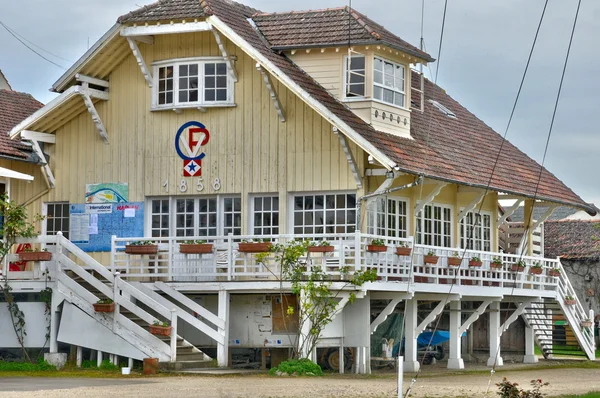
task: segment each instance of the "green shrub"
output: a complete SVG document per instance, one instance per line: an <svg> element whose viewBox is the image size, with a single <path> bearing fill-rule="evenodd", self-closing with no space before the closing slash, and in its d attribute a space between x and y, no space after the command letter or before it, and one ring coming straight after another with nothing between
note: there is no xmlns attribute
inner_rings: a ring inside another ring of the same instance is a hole
<svg viewBox="0 0 600 398"><path fill-rule="evenodd" d="M102 361L100 366L99 369L101 370L114 371L119 370L119 366L112 364L112 362L108 359L106 359Z"/></svg>
<svg viewBox="0 0 600 398"><path fill-rule="evenodd" d="M279 364L279 366L270 369L269 374L275 375L277 371L291 375L300 375L319 376L323 375L321 367L317 364L308 359L291 359L283 362Z"/></svg>
<svg viewBox="0 0 600 398"><path fill-rule="evenodd" d="M0 361L0 371L16 371L25 372L48 371L56 371L56 367L50 364L46 361L40 358L37 363L23 362L8 362Z"/></svg>

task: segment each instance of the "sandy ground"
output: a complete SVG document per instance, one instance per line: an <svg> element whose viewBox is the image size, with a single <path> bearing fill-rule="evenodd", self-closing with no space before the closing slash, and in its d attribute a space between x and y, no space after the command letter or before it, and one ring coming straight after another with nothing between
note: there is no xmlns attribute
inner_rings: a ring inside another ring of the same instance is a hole
<svg viewBox="0 0 600 398"><path fill-rule="evenodd" d="M0 397L42 397L46 398L61 397L185 397L390 397L396 396L396 381L393 374L366 377L362 376L328 376L320 378L278 378L261 375L227 376L181 376L150 378L104 379L18 378L0 378ZM581 394L591 391L600 391L600 369L583 369L571 368L530 370L515 365L509 370L502 370L494 374L490 390L487 397L496 397L497 388L493 385L504 377L528 388L530 380L540 378L552 384L542 390L550 396L566 394ZM490 373L466 373L459 374L438 369L420 374L412 389L411 397L484 397L490 377ZM404 392L408 388L413 374L405 374Z"/></svg>

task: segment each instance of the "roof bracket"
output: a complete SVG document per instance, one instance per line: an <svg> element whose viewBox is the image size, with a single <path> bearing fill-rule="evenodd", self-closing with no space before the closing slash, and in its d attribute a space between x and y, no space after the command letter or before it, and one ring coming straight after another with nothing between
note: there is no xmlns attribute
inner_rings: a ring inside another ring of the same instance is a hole
<svg viewBox="0 0 600 398"><path fill-rule="evenodd" d="M105 144L109 143L107 132L105 127L97 111L89 94L85 90L80 92L86 107L88 111L91 115L94 123L99 133Z"/></svg>
<svg viewBox="0 0 600 398"><path fill-rule="evenodd" d="M339 137L340 143L345 154L351 170L355 179L358 188L362 188L363 184L362 183L362 178L357 164L353 154L344 135L340 133L336 127L333 128L334 133Z"/></svg>
<svg viewBox="0 0 600 398"><path fill-rule="evenodd" d="M42 132L27 130L21 130L21 138L27 140L31 140L31 141L35 140L41 142L53 144L57 143L56 142L56 136L53 134Z"/></svg>
<svg viewBox="0 0 600 398"><path fill-rule="evenodd" d="M492 299L488 299L483 301L480 305L471 315L459 328L459 336L462 336L464 332L468 330L471 325L485 312L486 308L490 305L493 300Z"/></svg>
<svg viewBox="0 0 600 398"><path fill-rule="evenodd" d="M545 213L536 220L531 230L534 231L544 222L550 217L559 205L558 204L554 204L549 206Z"/></svg>
<svg viewBox="0 0 600 398"><path fill-rule="evenodd" d="M444 308L448 301L446 300L441 300L434 309L433 308L430 312L417 327L415 330L416 335L418 335L425 330L428 324L434 321L437 317L437 316L441 314Z"/></svg>
<svg viewBox="0 0 600 398"><path fill-rule="evenodd" d="M51 170L45 155L42 150L37 140L33 139L31 141L33 149L42 162L42 173L47 184L48 188L55 188L55 179L53 174Z"/></svg>
<svg viewBox="0 0 600 398"><path fill-rule="evenodd" d="M508 317L504 323L504 324L499 327L499 335L502 336L503 332L507 330L512 323L517 320L520 315L525 311L526 307L530 305L531 303L535 301L535 299L528 299L523 302L519 303L518 308Z"/></svg>
<svg viewBox="0 0 600 398"><path fill-rule="evenodd" d="M216 29L212 28L212 31L221 53L227 64L229 73L234 82L238 82L238 78L236 70L232 61L228 54L223 42L219 33Z"/></svg>
<svg viewBox="0 0 600 398"><path fill-rule="evenodd" d="M273 87L270 77L266 71L262 68L260 64L257 63L256 66L257 70L261 73L266 86L272 100L275 108L279 116L281 123L286 121L284 112L276 92Z"/></svg>
<svg viewBox="0 0 600 398"><path fill-rule="evenodd" d="M446 182L441 182L436 185L436 186L430 193L427 197L420 202L419 202L415 208L415 214L418 215L425 207L427 205L434 200L434 199L448 183Z"/></svg>
<svg viewBox="0 0 600 398"><path fill-rule="evenodd" d="M483 200L487 193L487 189L486 191L482 191L459 213L458 218L458 219L459 224L466 216L469 212L470 212Z"/></svg>
<svg viewBox="0 0 600 398"><path fill-rule="evenodd" d="M508 218L515 212L524 200L525 199L517 199L512 206L506 209L504 213L498 220L498 226L500 226L505 223Z"/></svg>
<svg viewBox="0 0 600 398"><path fill-rule="evenodd" d="M153 83L153 79L150 71L146 64L146 63L138 47L136 42L135 37L127 37L127 40L135 58L136 58L137 62L140 67L146 81L149 87L152 87Z"/></svg>

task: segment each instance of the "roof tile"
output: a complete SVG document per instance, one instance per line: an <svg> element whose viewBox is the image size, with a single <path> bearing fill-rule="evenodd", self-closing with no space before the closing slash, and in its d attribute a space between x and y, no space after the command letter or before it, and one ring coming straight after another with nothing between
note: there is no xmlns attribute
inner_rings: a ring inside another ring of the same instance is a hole
<svg viewBox="0 0 600 398"><path fill-rule="evenodd" d="M0 89L0 156L6 156L26 159L29 155L22 151L31 151L29 147L16 140L11 140L8 136L9 131L15 126L30 115L43 106L43 104L34 99L30 94L18 92L10 90L4 90Z"/></svg>
<svg viewBox="0 0 600 398"><path fill-rule="evenodd" d="M563 221L547 221L544 225L544 244L545 256L550 258L555 257L560 257L573 260L596 260L600 259L600 220L594 220L589 221L579 220L565 220Z"/></svg>

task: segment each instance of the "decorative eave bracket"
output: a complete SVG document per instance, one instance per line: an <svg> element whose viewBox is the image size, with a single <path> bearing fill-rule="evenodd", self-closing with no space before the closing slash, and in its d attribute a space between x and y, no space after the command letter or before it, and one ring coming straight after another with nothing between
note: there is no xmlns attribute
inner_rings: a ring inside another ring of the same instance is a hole
<svg viewBox="0 0 600 398"><path fill-rule="evenodd" d="M415 214L418 215L425 207L427 205L433 201L434 199L448 183L444 182L439 182L436 186L430 193L426 198L416 205L415 210Z"/></svg>
<svg viewBox="0 0 600 398"><path fill-rule="evenodd" d="M52 189L55 188L55 178L48 163L48 161L39 144L37 140L33 139L31 141L33 150L43 163L42 168L44 178L48 187Z"/></svg>
<svg viewBox="0 0 600 398"><path fill-rule="evenodd" d="M109 142L107 131L93 103L92 98L103 100L108 100L109 96L108 92L89 88L89 82L83 81L81 88L78 92L81 96L87 109L90 114L95 125L99 133L105 144L108 144ZM107 87L109 82L104 82Z"/></svg>
<svg viewBox="0 0 600 398"><path fill-rule="evenodd" d="M539 219L535 221L535 223L531 229L533 231L534 231L544 222L550 217L559 205L557 204L553 204L552 206L551 204L543 215L539 217Z"/></svg>
<svg viewBox="0 0 600 398"><path fill-rule="evenodd" d="M339 137L340 143L345 154L351 170L355 179L358 188L363 188L362 179L358 166L351 150L348 145L348 143L345 136L339 132L335 126L332 131Z"/></svg>
<svg viewBox="0 0 600 398"><path fill-rule="evenodd" d="M513 205L505 210L504 214L498 219L498 226L500 226L505 223L508 218L515 212L524 200L525 199L517 199Z"/></svg>
<svg viewBox="0 0 600 398"><path fill-rule="evenodd" d="M151 88L153 84L153 80L152 75L138 47L136 40L137 37L129 37L128 35L127 40L135 58L149 87Z"/></svg>
<svg viewBox="0 0 600 398"><path fill-rule="evenodd" d="M276 92L273 87L270 77L266 71L257 63L256 66L257 70L261 73L266 86L272 100L275 108L279 116L281 123L286 121L284 112Z"/></svg>
<svg viewBox="0 0 600 398"><path fill-rule="evenodd" d="M226 63L227 63L228 71L232 78L234 82L237 82L238 80L237 72L231 58L230 58L224 45L221 37L219 33L216 29L212 28L211 31L212 31L220 51Z"/></svg>
<svg viewBox="0 0 600 398"><path fill-rule="evenodd" d="M504 323L500 326L498 331L500 336L502 335L504 331L508 330L509 326L525 311L526 307L530 305L531 303L535 301L535 299L529 299L519 304L518 308L508 317Z"/></svg>
<svg viewBox="0 0 600 398"><path fill-rule="evenodd" d="M482 303L460 327L459 330L459 336L462 336L464 332L468 330L471 325L484 313L487 307L491 304L493 300L489 299L482 302Z"/></svg>
<svg viewBox="0 0 600 398"><path fill-rule="evenodd" d="M450 300L441 300L438 304L423 320L417 327L415 330L417 336L424 331L428 324L434 321L437 317L437 316L441 314L445 306ZM451 294L450 297L454 297Z"/></svg>
<svg viewBox="0 0 600 398"><path fill-rule="evenodd" d="M377 330L378 326L382 324L394 310L399 303L399 302L411 297L408 295L400 295L390 301L385 308L370 325L370 330L372 334Z"/></svg>
<svg viewBox="0 0 600 398"><path fill-rule="evenodd" d="M458 215L458 221L459 223L465 218L467 214L473 210L482 201L486 195L487 191L481 191Z"/></svg>

